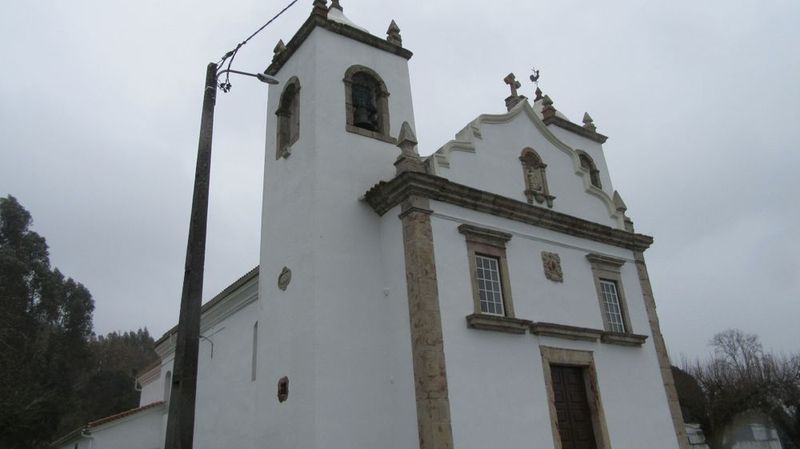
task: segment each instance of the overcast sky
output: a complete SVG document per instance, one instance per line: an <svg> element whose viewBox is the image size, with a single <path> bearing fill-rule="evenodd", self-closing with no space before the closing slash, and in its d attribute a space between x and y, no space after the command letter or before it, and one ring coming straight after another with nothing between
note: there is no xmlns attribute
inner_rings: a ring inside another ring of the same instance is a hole
<svg viewBox="0 0 800 449"><path fill-rule="evenodd" d="M672 357L706 355L712 334L733 327L759 334L766 347L785 352L800 350L800 186L800 25L800 3L795 0L635 1L407 1L341 0L346 16L381 37L393 18L401 26L404 46L415 52L410 67L420 151L429 155L478 114L504 112L505 74L514 71L525 82L531 66L541 69L541 86L559 110L577 122L587 110L602 133L610 137L604 147L614 184L625 200L638 231L656 237L646 254L664 335ZM75 0L7 1L0 16L0 46L5 66L0 92L0 195L14 194L34 217L34 230L46 237L54 265L89 288L96 302L95 329L97 333L146 327L157 337L177 322L205 67L255 30L288 2L260 0ZM219 94L216 114L205 291L206 300L258 263L266 85L239 77L228 94ZM302 0L240 51L234 69L263 71L279 38L288 40L311 11L312 0ZM524 82L522 92L532 98L532 83Z"/></svg>

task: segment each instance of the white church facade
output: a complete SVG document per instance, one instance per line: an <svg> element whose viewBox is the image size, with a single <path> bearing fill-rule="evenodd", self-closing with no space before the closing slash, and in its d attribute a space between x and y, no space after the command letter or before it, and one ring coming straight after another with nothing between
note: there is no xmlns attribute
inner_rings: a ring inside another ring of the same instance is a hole
<svg viewBox="0 0 800 449"><path fill-rule="evenodd" d="M525 99L512 75L505 80L513 87L503 113L479 115L430 157L418 156L408 63L413 53L403 47L399 30L393 21L386 38L376 37L346 19L339 4L316 0L311 15L288 43L279 43L267 73L281 81L269 91L262 217L260 265L203 306L194 443L196 448L353 449L427 449L530 448L663 449L688 448L688 444L643 255L653 239L635 232L619 194L614 189L601 145L606 141L587 115L580 126L559 113L548 96ZM174 328L156 343L161 362L140 376L142 408L89 426L57 443L55 447L152 449L162 447L174 349Z"/></svg>

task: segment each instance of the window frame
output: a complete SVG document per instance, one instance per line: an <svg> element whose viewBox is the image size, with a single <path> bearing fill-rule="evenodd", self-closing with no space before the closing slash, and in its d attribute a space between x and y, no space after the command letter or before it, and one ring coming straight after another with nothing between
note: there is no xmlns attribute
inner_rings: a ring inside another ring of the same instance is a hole
<svg viewBox="0 0 800 449"><path fill-rule="evenodd" d="M301 86L297 77L293 76L287 82L281 94L275 115L277 116L276 131L276 152L275 159L286 158L290 157L292 145L299 140L300 132L300 94ZM291 94L291 98L286 97Z"/></svg>
<svg viewBox="0 0 800 449"><path fill-rule="evenodd" d="M343 80L345 95L345 105L346 131L352 133L376 139L387 143L396 144L396 139L390 136L390 119L388 99L390 95L385 83L378 73L368 67L361 65L353 65L346 70ZM354 106L352 100L352 95L353 77L359 73L367 75L375 80L376 84L376 105L378 117L378 130L374 131L356 126L354 122Z"/></svg>
<svg viewBox="0 0 800 449"><path fill-rule="evenodd" d="M589 253L586 256L591 265L595 290L599 305L603 323L603 328L607 333L621 335L633 335L633 328L631 324L621 273L621 268L625 264L625 260L594 253ZM619 332L614 330L608 316L602 285L602 281L615 283L618 302L624 328L624 332Z"/></svg>
<svg viewBox="0 0 800 449"><path fill-rule="evenodd" d="M615 280L599 278L600 292L602 296L604 311L610 332L620 333L624 334L627 333L627 327L624 318L624 314L622 309L622 305L620 300L619 289ZM608 291L603 287L607 285L613 287L613 302L616 302L615 306L617 310L613 311L609 308L611 302ZM619 315L619 321L615 319L614 315ZM616 328L622 327L621 331Z"/></svg>
<svg viewBox="0 0 800 449"><path fill-rule="evenodd" d="M502 278L501 262L499 258L495 256L487 255L480 253L475 253L476 273L476 279L479 296L479 306L483 314L499 316L505 316L504 292ZM490 277L480 277L479 268L483 271L496 271L497 280L496 281ZM493 284L496 282L498 288L496 290L492 288L481 288L481 280L486 286L487 282ZM488 310L490 305L497 307L499 304L500 313L490 312ZM489 268L483 264L479 264L482 260L489 261ZM487 310L483 310L483 303L487 304ZM494 300L495 295L499 296L499 301ZM490 292L493 298L490 301L488 293ZM485 300L479 293L484 292ZM484 265L480 267L477 265Z"/></svg>
<svg viewBox="0 0 800 449"><path fill-rule="evenodd" d="M580 168L589 174L589 184L592 186L602 190L602 182L600 178L600 172L596 165L592 157L587 153L583 151L577 150ZM584 166L584 160L587 163Z"/></svg>
<svg viewBox="0 0 800 449"><path fill-rule="evenodd" d="M511 234L466 224L458 226L458 231L465 236L470 274L470 280L473 297L474 314L479 315L496 317L515 318L509 272L506 254L506 244L512 238ZM482 312L480 304L480 293L477 275L477 256L495 258L498 262L499 275L503 310L504 315Z"/></svg>

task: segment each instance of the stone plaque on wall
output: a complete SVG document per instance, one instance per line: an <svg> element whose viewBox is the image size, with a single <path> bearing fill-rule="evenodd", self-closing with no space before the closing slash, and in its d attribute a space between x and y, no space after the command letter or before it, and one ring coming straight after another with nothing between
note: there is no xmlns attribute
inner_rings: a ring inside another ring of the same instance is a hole
<svg viewBox="0 0 800 449"><path fill-rule="evenodd" d="M563 282L563 274L560 261L560 257L557 253L545 252L541 252L544 271L546 278L552 281L559 282Z"/></svg>

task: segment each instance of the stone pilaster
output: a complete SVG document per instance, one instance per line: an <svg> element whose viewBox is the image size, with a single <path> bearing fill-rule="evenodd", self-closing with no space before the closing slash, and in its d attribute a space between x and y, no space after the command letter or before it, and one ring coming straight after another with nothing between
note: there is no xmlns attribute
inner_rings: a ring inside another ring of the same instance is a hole
<svg viewBox="0 0 800 449"><path fill-rule="evenodd" d="M453 441L450 417L450 409L437 283L429 201L419 197L410 197L402 206L400 217L402 222L411 337L411 342L417 411L419 444L420 449L452 449Z"/></svg>
<svg viewBox="0 0 800 449"><path fill-rule="evenodd" d="M681 409L671 369L671 364L661 332L656 310L656 306L643 253L638 251L634 251L634 256L646 308L654 344L657 354L659 365L678 444L680 449L689 449L688 438L686 433Z"/></svg>

